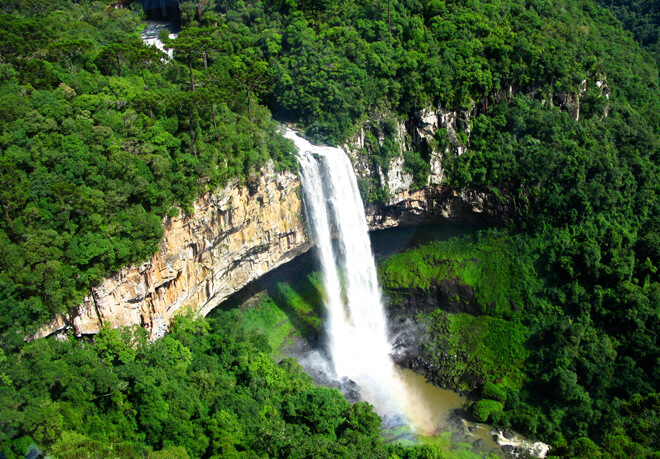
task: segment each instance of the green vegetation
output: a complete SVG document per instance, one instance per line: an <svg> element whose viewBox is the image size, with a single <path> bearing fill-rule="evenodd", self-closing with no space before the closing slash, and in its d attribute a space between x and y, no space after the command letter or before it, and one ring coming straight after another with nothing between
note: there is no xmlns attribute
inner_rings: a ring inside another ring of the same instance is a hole
<svg viewBox="0 0 660 459"><path fill-rule="evenodd" d="M472 111L468 151L460 156L448 155L445 159L448 183L458 188L480 186L496 195L516 212L508 227L483 236L429 246L384 264L383 284L399 299L410 287L427 292L447 291L447 282L470 288L454 289L464 297L448 298L444 306L451 311L462 310L487 315L465 320L486 321L497 318L524 331L520 359L478 379L478 384L501 381L507 388L507 405L492 421L504 426L509 425L556 445L558 454L582 454L593 441L595 454L648 456L660 450L656 435L629 423L622 407L637 397L654 399L660 383L658 337L660 327L658 262L659 200L660 95L657 64L633 47L609 14L584 1L583 16L567 7L564 25L552 24L551 13L534 4L532 8L545 17L531 44L552 43L557 52L541 52L542 56L561 56L553 63L546 61L539 76L553 67L551 84L538 82L528 89L493 98ZM467 327L456 327L462 320L441 312L419 320L430 330L425 340L430 363L442 365L435 380L451 387L471 387L475 373L468 371L472 353L478 352L459 333L469 333ZM457 364L444 363L433 355L446 350L455 351ZM504 329L494 342L507 343L509 330ZM571 68L572 81L561 76L567 65ZM509 241L494 249L491 241ZM551 9L556 11L565 5L556 1ZM519 370L517 381L506 372ZM580 42L581 55L572 46Z"/></svg>
<svg viewBox="0 0 660 459"><path fill-rule="evenodd" d="M430 107L460 113L456 140L468 150L463 154L443 153L447 184L458 188L479 186L516 211L507 229L427 247L385 267L385 285L397 296L410 287L427 293L453 282L452 310L471 304L478 314L435 312L419 318L429 331L424 345L455 388L499 384L482 388L487 397L506 398L503 409L488 411L492 420L554 443L558 454L644 456L658 451L657 392L659 385L660 267L660 98L657 63L644 54L611 12L590 0L566 0L188 1L180 4L184 27L179 39L166 42L176 53L172 62L139 41L140 14L128 3L10 0L1 5L0 30L0 376L4 442L27 436L64 457L95 450L100 455L208 455L240 452L273 455L328 453L346 455L385 451L375 439L374 416L363 406L348 407L335 393L313 389L291 362L278 367L265 357L270 346L286 341L289 329L269 329L283 310L295 327L311 337L319 328L318 314L309 306L320 290L285 287L265 305L269 317L248 317L249 328L265 329L267 336L242 338L232 327L191 325L150 346L142 338L105 330L94 345L84 341L23 343L25 334L58 313L71 311L94 283L125 265L145 259L157 248L165 219L188 212L197 193L233 182L250 183L270 158L278 169L296 169L289 142L282 140L271 117L296 123L311 137L339 145L368 122L364 153L369 169L387 171L391 157L401 149L416 186L424 185L429 150L443 152L453 141L443 129L416 150L397 134L395 125ZM657 11L651 1L604 2L657 57ZM384 202L390 193L372 177L362 177L360 187L371 202ZM396 449L398 456L433 456L429 451ZM441 359L443 351L457 356L455 362ZM354 427L355 415L368 431Z"/></svg>
<svg viewBox="0 0 660 459"><path fill-rule="evenodd" d="M539 297L543 284L535 270L536 260L527 247L524 238L498 230L490 230L471 235L433 242L412 250L392 256L382 263L379 269L381 284L393 301L390 311L396 315L398 306L412 290L438 305L440 309L418 315L417 320L425 331L419 340L421 344L418 358L434 370L426 376L437 385L466 393L485 385L492 389L494 382L504 382L507 387L518 391L527 379L525 366L529 353L527 344L530 332L524 317L540 304ZM495 397L489 393L486 397L504 402L506 397Z"/></svg>
<svg viewBox="0 0 660 459"><path fill-rule="evenodd" d="M21 354L15 353L0 362L0 452L11 458L21 458L30 445L36 443L44 452L60 458L103 457L187 458L192 457L315 457L433 458L470 457L451 453L449 441L443 446L386 445L380 435L381 421L368 403L349 404L338 390L312 386L311 379L293 359L285 359L277 363L268 355L273 351L264 335L249 331L259 310L246 313L234 310L216 314L214 319L194 321L180 316L166 337L150 344L142 329L104 330L91 341L42 339L25 345ZM265 318L272 312L261 310Z"/></svg>
<svg viewBox="0 0 660 459"><path fill-rule="evenodd" d="M449 294L457 291L446 300L459 305L466 302L474 302L478 311L496 316L511 316L511 310L529 302L530 296L540 288L534 270L533 261L526 252L523 239L497 233L479 233L473 237L453 238L447 241L430 243L412 251L390 257L379 268L381 282L384 288L396 296L400 289L405 296L407 289L419 289L429 295L432 289L436 289L440 280L457 279L458 284L470 287L466 289L447 289ZM460 293L473 293L473 298L461 298Z"/></svg>
<svg viewBox="0 0 660 459"><path fill-rule="evenodd" d="M608 208L619 190L640 191L632 202L653 203L653 162L658 127L657 67L645 60L611 14L588 1L547 3L493 0L486 2L391 1L378 3L340 0L329 2L227 2L216 0L182 3L183 29L178 40L166 40L176 59L166 62L157 50L144 46L138 37L139 15L127 8L112 8L96 2L29 2L19 0L3 3L0 137L2 181L0 231L1 262L0 295L12 304L2 310L3 329L40 323L77 305L91 285L124 265L147 258L157 247L163 218L188 210L198 192L227 183L232 177L248 181L270 156L280 167L295 168L289 144L276 134L269 114L298 123L310 136L340 144L369 118L364 150L371 168L387 170L392 155L405 149L405 168L415 174L416 187L425 184L429 148L443 151L448 141L444 130L412 152L395 127L417 110L437 106L475 116L468 137L465 125L457 132L461 143L470 147L467 155L445 158L450 182L458 186L485 184L498 187L508 199L543 205L533 213L568 215L566 204L585 204L577 180L597 182L587 191L599 195L597 205ZM360 187L371 202L384 202L389 194L371 177L364 177ZM627 210L645 216L652 208L643 204ZM647 181L636 188L629 174ZM579 124L568 115L576 112L579 93ZM621 160L629 173L618 175ZM535 183L557 183L537 190Z"/></svg>
<svg viewBox="0 0 660 459"><path fill-rule="evenodd" d="M626 29L631 31L636 41L650 52L653 57L660 63L660 10L656 1L650 0L597 0L597 3L602 5L611 10L614 14L623 24Z"/></svg>
<svg viewBox="0 0 660 459"><path fill-rule="evenodd" d="M483 399L475 402L469 408L471 412L476 418L479 422L487 422L493 415L502 411L504 407L502 403L497 401L487 399Z"/></svg>
<svg viewBox="0 0 660 459"><path fill-rule="evenodd" d="M194 72L197 85L194 89L181 77L187 68L177 61L164 62L164 54L143 44L138 33L141 18L133 12L93 2L70 3L63 1L43 4L44 11L31 11L28 4L2 5L6 14L0 15L0 113L0 205L0 296L3 300L0 328L34 326L79 304L91 285L127 264L150 257L163 234L163 218L190 211L197 193L226 184L232 179L249 180L270 157L277 161L277 168L296 168L289 143L279 135L267 109L246 97L239 80L217 70L227 68L227 59L239 59L243 52L237 41L230 52L215 45L232 41L232 35L208 37L205 62L210 66L206 73ZM173 47L180 56L194 35L202 32L187 29Z"/></svg>
<svg viewBox="0 0 660 459"><path fill-rule="evenodd" d="M428 332L423 338L419 358L428 363L435 369L430 379L440 386L464 392L469 392L485 382L500 380L515 388L519 388L525 379L524 370L524 363L529 354L526 348L528 330L524 326L501 319L487 316L475 317L467 313L451 314L437 309L431 314L420 318L421 323L426 325Z"/></svg>
<svg viewBox="0 0 660 459"><path fill-rule="evenodd" d="M597 454L615 455L625 451L635 451L634 455L647 456L659 449L657 429L653 426L658 413L657 374L653 363L658 354L655 341L657 309L644 319L649 326L630 336L620 315L617 328L609 326L595 311L585 318L583 310L569 306L580 296L570 290L581 287L578 293L587 297L586 283L558 285L551 259L540 256L556 246L547 243L543 232L521 244L521 235L511 237L508 230L491 230L478 235L432 243L414 250L393 256L380 266L382 282L395 298L404 299L406 289L425 292L430 302L437 293L432 287L457 277L468 288L457 291L470 296L451 299L439 306L453 312L438 309L430 313L420 313L416 319L421 328L418 361L424 362L427 378L441 386L467 392L481 388L482 401L471 404L469 410L478 420L516 429L553 443L559 454L577 454L593 442ZM501 307L484 308L483 298L493 299L510 297L512 302ZM654 294L647 276L646 286L639 289L637 295ZM492 282L482 283L479 273L493 273ZM625 303L627 313L644 314L632 304ZM654 297L641 299L641 305L658 304ZM647 349L638 349L636 339L643 339ZM475 300L482 307L475 312L470 302ZM496 256L491 251L497 247L507 249ZM603 280L593 294L603 294ZM559 294L566 295L563 303L556 301ZM610 315L618 311L602 306ZM396 300L391 311L397 313ZM618 301L623 303L628 297L622 296ZM454 311L462 308L472 313ZM511 276L512 265L516 274Z"/></svg>
<svg viewBox="0 0 660 459"><path fill-rule="evenodd" d="M269 296L260 303L258 308L247 308L243 313L243 320L246 331L252 331L256 333L261 334L265 337L272 349L276 352L283 347L292 343L291 337L296 331L293 325L288 319L287 315Z"/></svg>
<svg viewBox="0 0 660 459"><path fill-rule="evenodd" d="M507 400L506 388L499 384L494 384L491 382L487 382L483 387L482 394L485 399L490 399L498 401L504 404Z"/></svg>
<svg viewBox="0 0 660 459"><path fill-rule="evenodd" d="M454 442L452 441L450 432L443 432L438 435L430 437L421 437L422 444L425 445L426 453L432 458L436 447L442 450L451 450L451 456L462 459L476 459L484 456L469 451L474 447L470 443Z"/></svg>
<svg viewBox="0 0 660 459"><path fill-rule="evenodd" d="M323 307L323 289L318 272L304 273L297 272L295 276L288 276L264 287L263 291L255 298L251 299L250 304L241 304L242 318L246 331L259 333L264 335L275 352L277 356L291 343L294 335L309 342L317 342L322 333ZM228 310L236 305L228 304Z"/></svg>
<svg viewBox="0 0 660 459"><path fill-rule="evenodd" d="M217 457L249 453L276 457L302 451L327 450L355 456L358 448L372 448L377 444L380 421L367 404L350 405L336 390L312 387L311 380L293 360L284 360L277 364L268 356L271 349L262 335L244 333L240 315L233 310L213 320L193 322L185 318L176 323L171 334L153 344L146 342L142 330L105 330L91 342L39 340L24 347L22 356L13 354L1 365L7 379L0 388L4 413L1 417L3 442L28 434L43 448L59 457L75 457L81 452L103 456L154 457L153 450L177 457ZM4 454L15 457L8 442Z"/></svg>
<svg viewBox="0 0 660 459"><path fill-rule="evenodd" d="M606 98L600 86L587 82L580 98L580 118L566 110L559 110L531 97L520 97L493 105L488 112L473 119L469 152L448 162L450 182L459 187L479 185L497 189L499 194L514 202L520 213L508 230L526 241L522 259L512 253L515 263L525 263L525 257L536 260L535 271L543 283L511 318L529 328L529 357L525 366L526 382L521 391L522 404L510 422L529 433L559 444L587 436L611 453L614 443L604 440L614 433L628 439L620 444L635 443L621 418L620 407L633 397L652 397L659 387L658 348L660 281L657 275L659 214L659 106L657 68L639 54L623 52L624 41L613 35L603 47L603 68L607 67L607 83L614 91ZM660 449L660 445L654 439L644 439L637 446L644 456ZM620 68L630 64L641 69L634 75ZM523 277L515 282L533 282Z"/></svg>

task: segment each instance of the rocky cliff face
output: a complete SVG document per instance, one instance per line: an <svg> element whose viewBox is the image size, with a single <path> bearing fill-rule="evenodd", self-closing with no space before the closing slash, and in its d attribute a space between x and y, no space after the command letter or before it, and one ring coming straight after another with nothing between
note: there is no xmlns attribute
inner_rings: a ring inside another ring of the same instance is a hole
<svg viewBox="0 0 660 459"><path fill-rule="evenodd" d="M425 221L438 220L478 223L493 223L509 218L515 211L513 203L505 203L485 188L471 188L459 191L443 185L444 173L442 166L442 158L451 154L461 155L467 150L470 136L470 120L475 110L446 110L442 108L427 108L416 113L406 120L397 119L393 113L384 113L377 119L368 121L344 147L351 157L358 176L370 180L389 192L387 202L365 205L368 222L371 230L418 224ZM400 150L389 162L384 172L382 166L372 161L374 147L366 141L369 132L382 144L386 136L383 127L383 120L388 120L395 127L389 126L390 133ZM415 190L413 174L406 169L404 154L408 150L424 151L429 163L429 173L424 187ZM444 138L440 143L437 138Z"/></svg>
<svg viewBox="0 0 660 459"><path fill-rule="evenodd" d="M386 229L401 226L416 225L425 222L437 221L491 225L498 224L512 217L516 211L515 203L502 201L486 189L474 188L458 190L445 186L434 186L430 185L416 191L405 190L392 196L387 205L366 205L366 214L370 230Z"/></svg>
<svg viewBox="0 0 660 459"><path fill-rule="evenodd" d="M203 316L248 283L309 249L311 245L306 233L299 178L291 173L277 174L267 169L256 183L246 186L234 184L203 196L195 203L193 215L164 220L166 231L158 253L145 263L125 268L96 287L79 307L68 315L60 316L39 330L33 339L72 329L77 336L98 333L105 324L111 327L140 325L147 329L154 339L165 333L175 314L188 310ZM511 209L499 202L486 190L471 189L458 191L438 185L442 179L440 160L443 152L430 151L431 172L427 187L412 191L413 177L404 167L403 151L392 159L387 172L373 168L364 156L364 131L352 141L348 149L359 177L377 176L381 184L389 190L389 202L365 206L368 223L371 230L418 224L430 220L488 222L508 214ZM420 112L414 119L396 124L397 136L403 148L416 148L433 137L438 129L446 129L450 139L454 138L462 114L439 111ZM452 148L459 149L460 145L457 139Z"/></svg>
<svg viewBox="0 0 660 459"><path fill-rule="evenodd" d="M140 325L146 328L153 338L163 336L176 313L189 309L203 316L247 283L309 249L311 245L306 235L298 178L292 173L276 174L270 171L263 174L257 187L246 187L233 184L221 190L204 195L195 203L193 215L169 219L165 222L166 231L158 253L141 265L127 267L94 288L79 308L70 315L58 317L38 332L35 338L46 336L55 332L73 329L76 335L95 334L106 324L112 327Z"/></svg>
<svg viewBox="0 0 660 459"><path fill-rule="evenodd" d="M415 178L406 163L405 152L413 150L419 152L429 163L428 173L423 179L427 187L436 187L443 183L444 175L442 161L445 156L453 154L462 155L468 148L470 132L470 120L476 110L449 110L429 107L416 113L405 119L400 119L392 112L384 112L367 121L353 137L343 146L351 157L358 176L372 185L378 183L378 187L388 192L387 206L395 205L408 198L415 183ZM381 149L387 141L396 145L394 155L384 162Z"/></svg>

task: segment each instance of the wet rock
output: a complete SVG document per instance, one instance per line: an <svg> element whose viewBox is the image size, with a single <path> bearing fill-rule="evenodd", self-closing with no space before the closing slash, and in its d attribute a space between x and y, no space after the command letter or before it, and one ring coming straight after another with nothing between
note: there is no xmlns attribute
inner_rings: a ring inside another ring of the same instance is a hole
<svg viewBox="0 0 660 459"><path fill-rule="evenodd" d="M392 289L391 293L399 298L396 304L396 314L400 316L414 316L420 313L427 313L439 308L454 313L466 313L474 315L480 314L480 309L476 301L474 288L465 284L458 278L453 278L449 279L441 279L434 282L426 289L416 288Z"/></svg>
<svg viewBox="0 0 660 459"><path fill-rule="evenodd" d="M475 449L484 449L485 447L485 442L481 439L475 440L472 444Z"/></svg>
<svg viewBox="0 0 660 459"><path fill-rule="evenodd" d="M512 454L514 453L516 449L514 446L510 445L503 445L501 448L504 453L507 454Z"/></svg>
<svg viewBox="0 0 660 459"><path fill-rule="evenodd" d="M448 425L452 431L466 433L465 425L463 419L459 414L457 410L453 409L450 413L447 419Z"/></svg>
<svg viewBox="0 0 660 459"><path fill-rule="evenodd" d="M354 381L344 377L341 382L339 387L340 391L344 394L345 398L351 403L355 403L361 400L360 390L359 386Z"/></svg>
<svg viewBox="0 0 660 459"><path fill-rule="evenodd" d="M389 416L385 415L382 420L382 429L392 429L403 426L407 426L407 423L404 418L400 415Z"/></svg>
<svg viewBox="0 0 660 459"><path fill-rule="evenodd" d="M478 428L478 425L468 426L468 431L471 433L475 432Z"/></svg>

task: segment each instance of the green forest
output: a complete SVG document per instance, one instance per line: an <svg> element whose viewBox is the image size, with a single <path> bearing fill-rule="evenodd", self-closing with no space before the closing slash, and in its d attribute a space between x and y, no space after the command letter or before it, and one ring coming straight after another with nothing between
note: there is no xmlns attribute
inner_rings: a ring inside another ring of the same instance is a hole
<svg viewBox="0 0 660 459"><path fill-rule="evenodd" d="M2 451L9 457L20 457L33 441L47 448L47 452L58 458L109 457L181 458L208 457L218 458L235 457L368 457L433 458L445 453L437 447L423 445L404 448L393 444L385 445L380 436L381 420L367 403L349 404L338 390L316 387L294 359L285 359L276 364L270 355L272 349L263 335L248 331L239 312L231 311L209 321L180 318L167 336L151 344L141 329L103 330L92 344L75 340L60 342L37 340L24 347L21 355L8 356L11 366L1 376L3 382L0 413L4 439L15 437ZM31 439L20 435L30 431Z"/></svg>
<svg viewBox="0 0 660 459"><path fill-rule="evenodd" d="M166 337L151 344L140 330L106 330L92 339L60 341L50 338L27 343L24 339L57 313L66 313L79 304L89 288L127 264L143 261L156 251L167 219L190 211L198 194L230 184L250 184L266 165L280 171L298 169L292 145L278 133L279 123L293 123L311 139L340 146L372 119L379 119L386 136L382 146L372 140L360 154L384 168L398 148L392 126L429 107L469 114L457 137L467 151L458 156L442 129L422 147L403 152L417 188L426 184L429 147L442 152L447 188L479 187L515 211L502 227L427 246L391 258L381 268L381 279L393 305L411 289L428 293L447 279L458 278L474 295L449 301L470 313L430 312L415 318L425 329L425 357L437 365L436 384L480 394L469 410L478 419L516 430L552 444L556 456L659 457L660 305L660 92L658 72L658 4L652 0L263 0L193 0L180 3L181 32L175 41L163 36L175 59L141 42L146 13L137 1L7 0L0 5L0 446L7 457L20 457L32 442L55 457L280 457L442 457L469 454L428 445L408 448L382 443L379 419L367 404L349 405L336 390L315 387L293 360L274 361L272 342L244 325L250 312L232 312L199 323L183 317ZM374 182L364 189L367 200L382 203L388 193ZM295 325L301 334L314 333L319 318ZM449 349L461 358L450 365L437 357ZM476 330L478 341L461 338Z"/></svg>

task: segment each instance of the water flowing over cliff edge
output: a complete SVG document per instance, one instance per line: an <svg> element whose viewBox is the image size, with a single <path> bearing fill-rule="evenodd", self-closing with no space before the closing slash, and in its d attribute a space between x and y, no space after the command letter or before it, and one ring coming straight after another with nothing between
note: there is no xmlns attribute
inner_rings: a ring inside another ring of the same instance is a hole
<svg viewBox="0 0 660 459"><path fill-rule="evenodd" d="M388 339L387 322L380 291L363 208L354 172L346 155L340 148L314 146L291 131L287 131L286 137L293 139L299 151L305 208L311 234L320 262L325 294L324 302L326 307L325 327L328 340L328 348L336 379L348 378L356 382L369 400L382 415L400 413L403 405L398 402L402 395L393 362L390 356L391 346ZM336 236L337 243L333 245L333 232Z"/></svg>
<svg viewBox="0 0 660 459"><path fill-rule="evenodd" d="M223 188L208 192L196 200L193 214L164 219L165 233L158 253L144 263L127 267L109 277L92 289L82 304L67 314L59 315L30 338L39 338L73 329L76 336L98 333L104 325L115 327L139 325L147 329L153 339L163 336L176 313L190 310L201 315L205 315L246 284L308 250L312 246L307 236L303 214L299 178L291 172L275 173L272 165L263 169L260 178L248 186L234 181ZM393 181L388 203L367 205L365 211L369 229L374 230L413 225L428 221L492 221L507 210L493 206L486 190L473 189L457 190L438 185L430 185L421 189L395 188ZM374 172L364 168L359 154L354 149L350 154L357 176L364 177ZM393 158L392 165L401 162L399 158Z"/></svg>

